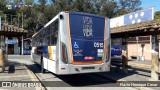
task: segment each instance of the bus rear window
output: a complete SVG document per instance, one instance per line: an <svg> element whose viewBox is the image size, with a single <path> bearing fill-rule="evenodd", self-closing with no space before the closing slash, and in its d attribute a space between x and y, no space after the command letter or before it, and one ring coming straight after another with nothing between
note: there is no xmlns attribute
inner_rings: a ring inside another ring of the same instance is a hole
<svg viewBox="0 0 160 90"><path fill-rule="evenodd" d="M87 37L100 38L104 37L104 29L105 19L104 17L100 17L91 15L79 14L70 14L70 30L71 36L72 38L81 37Z"/></svg>

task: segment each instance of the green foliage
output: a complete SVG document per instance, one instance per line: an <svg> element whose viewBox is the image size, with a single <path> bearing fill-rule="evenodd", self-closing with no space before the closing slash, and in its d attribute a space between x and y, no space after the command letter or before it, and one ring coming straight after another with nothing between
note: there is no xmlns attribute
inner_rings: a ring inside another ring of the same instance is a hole
<svg viewBox="0 0 160 90"><path fill-rule="evenodd" d="M5 5L7 4L6 0L0 0L0 9L3 10L5 9Z"/></svg>
<svg viewBox="0 0 160 90"><path fill-rule="evenodd" d="M103 16L105 16L111 18L115 15L115 12L118 7L117 2L113 1L115 0L111 0L105 1L107 0L101 0L101 2L99 2L99 6L102 6L96 11L98 12L100 10L99 14ZM98 3L97 2L97 4L98 4Z"/></svg>
<svg viewBox="0 0 160 90"><path fill-rule="evenodd" d="M0 0L0 13L1 11L0 15L3 15L1 14L7 10L6 5L7 4L6 0Z"/></svg>
<svg viewBox="0 0 160 90"><path fill-rule="evenodd" d="M160 11L156 11L158 12L155 12L154 17L155 19L159 19L160 17Z"/></svg>
<svg viewBox="0 0 160 90"><path fill-rule="evenodd" d="M139 0L119 0L120 8L123 9L127 9L128 12L133 12L139 9L140 4L141 6L141 1Z"/></svg>
<svg viewBox="0 0 160 90"><path fill-rule="evenodd" d="M21 27L22 25L22 11L24 15L23 17L24 19L24 29L26 29L30 32L29 33L27 37L30 37L37 31L42 27L49 21L57 14L62 11L71 11L84 12L91 13L99 15L104 16L111 18L128 13L141 9L139 6L140 6L141 2L140 0L99 0L36 0L39 2L35 2L35 0L24 0L25 2L25 4L22 9L21 7L20 9L18 8L10 10L9 10L4 6L7 4L7 0L0 0L0 15L4 17L4 14L10 14L14 15L14 17L12 17L13 21L13 24ZM11 17L8 15L7 15L7 19L8 23L11 21ZM15 3L21 1L19 0L13 0L14 2ZM159 17L160 14L158 12L155 17ZM46 2L49 1L49 3Z"/></svg>

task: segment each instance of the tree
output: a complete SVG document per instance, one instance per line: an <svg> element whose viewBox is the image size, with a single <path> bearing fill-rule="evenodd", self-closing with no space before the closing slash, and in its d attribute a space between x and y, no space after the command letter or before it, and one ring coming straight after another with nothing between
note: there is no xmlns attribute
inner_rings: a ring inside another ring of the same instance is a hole
<svg viewBox="0 0 160 90"><path fill-rule="evenodd" d="M125 14L132 12L134 12L143 8L140 7L141 3L141 1L139 0L119 0L118 5L118 7L115 13L116 13L115 16L117 16Z"/></svg>
<svg viewBox="0 0 160 90"><path fill-rule="evenodd" d="M105 16L111 18L114 16L116 8L117 8L117 2L113 0L100 0L95 3L96 8L95 6L96 10L96 12L100 15Z"/></svg>
<svg viewBox="0 0 160 90"><path fill-rule="evenodd" d="M159 19L160 17L160 11L156 11L158 12L155 12L154 17L155 19Z"/></svg>
<svg viewBox="0 0 160 90"><path fill-rule="evenodd" d="M55 8L56 13L58 13L62 11L66 11L67 7L66 9L67 3L67 1L65 0L55 0L54 8Z"/></svg>
<svg viewBox="0 0 160 90"><path fill-rule="evenodd" d="M90 13L94 13L93 10L93 6L91 1L93 0L76 0L74 1L73 2L73 7L72 11L86 12Z"/></svg>
<svg viewBox="0 0 160 90"><path fill-rule="evenodd" d="M25 0L25 5L28 7L32 7L34 3L34 0Z"/></svg>
<svg viewBox="0 0 160 90"><path fill-rule="evenodd" d="M30 37L37 31L42 27L56 15L60 12L63 11L75 11L82 12L91 13L99 15L104 16L111 18L121 15L126 14L142 8L138 7L140 6L141 2L140 0L102 0L36 0L39 2L35 2L35 0L23 0L24 2L23 8L13 8L12 10L8 10L5 6L6 5L8 0L0 0L0 13L2 16L5 12L5 14L10 14L19 16L20 23L21 23L22 15L22 9L25 16L24 17L24 29L27 29L29 32L29 36L27 37ZM158 12L155 14L155 18L159 17L159 13ZM16 17L13 17L13 20L16 24L17 20ZM21 0L13 0L15 3L21 1L23 1ZM9 15L8 18L10 19ZM49 3L46 2L49 1Z"/></svg>
<svg viewBox="0 0 160 90"><path fill-rule="evenodd" d="M6 7L7 1L5 0L0 0L0 6L1 10L4 10Z"/></svg>
<svg viewBox="0 0 160 90"><path fill-rule="evenodd" d="M39 7L39 8L42 13L46 5L46 0L39 0L39 4L40 2Z"/></svg>
<svg viewBox="0 0 160 90"><path fill-rule="evenodd" d="M7 2L6 0L0 0L0 11L3 12L7 10L6 6Z"/></svg>

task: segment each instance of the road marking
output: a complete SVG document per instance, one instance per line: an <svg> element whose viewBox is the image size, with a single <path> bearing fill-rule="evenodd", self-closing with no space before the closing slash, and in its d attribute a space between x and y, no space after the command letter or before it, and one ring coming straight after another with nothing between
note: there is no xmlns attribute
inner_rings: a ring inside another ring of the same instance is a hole
<svg viewBox="0 0 160 90"><path fill-rule="evenodd" d="M26 67L28 66L24 65L31 79L31 81L39 81L41 83L37 78L33 72L28 68ZM45 89L42 84L42 87L36 87L35 86L36 90L45 90Z"/></svg>
<svg viewBox="0 0 160 90"><path fill-rule="evenodd" d="M30 75L18 75L16 76L6 76L0 77L1 78L8 78L21 77L25 77Z"/></svg>

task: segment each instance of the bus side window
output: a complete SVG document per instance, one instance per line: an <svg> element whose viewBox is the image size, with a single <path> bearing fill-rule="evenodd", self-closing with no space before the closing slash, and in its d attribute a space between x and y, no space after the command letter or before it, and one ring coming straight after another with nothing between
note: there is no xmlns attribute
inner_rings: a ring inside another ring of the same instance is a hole
<svg viewBox="0 0 160 90"><path fill-rule="evenodd" d="M57 40L57 36L56 38L54 33L53 35L52 33L51 38L51 43L52 45L56 45Z"/></svg>
<svg viewBox="0 0 160 90"><path fill-rule="evenodd" d="M54 24L52 24L50 30L51 28L51 34L55 33L54 32Z"/></svg>
<svg viewBox="0 0 160 90"><path fill-rule="evenodd" d="M51 26L47 27L47 35L50 35L51 31L50 33L50 27Z"/></svg>
<svg viewBox="0 0 160 90"><path fill-rule="evenodd" d="M48 42L47 37L45 37L45 43L46 47Z"/></svg>
<svg viewBox="0 0 160 90"><path fill-rule="evenodd" d="M38 46L38 40L36 40L36 46Z"/></svg>
<svg viewBox="0 0 160 90"><path fill-rule="evenodd" d="M42 46L42 37L39 41L40 46Z"/></svg>
<svg viewBox="0 0 160 90"><path fill-rule="evenodd" d="M47 45L50 45L50 40L51 42L50 37L50 35L48 35L47 38L47 43L46 41Z"/></svg>
<svg viewBox="0 0 160 90"><path fill-rule="evenodd" d="M41 32L42 39L45 35L45 30L44 28Z"/></svg>
<svg viewBox="0 0 160 90"><path fill-rule="evenodd" d="M57 44L58 34L58 30L54 30L56 31L52 34L51 38L52 37L51 41L52 45L56 45Z"/></svg>
<svg viewBox="0 0 160 90"><path fill-rule="evenodd" d="M45 38L46 37L42 38L42 45L45 46Z"/></svg>

